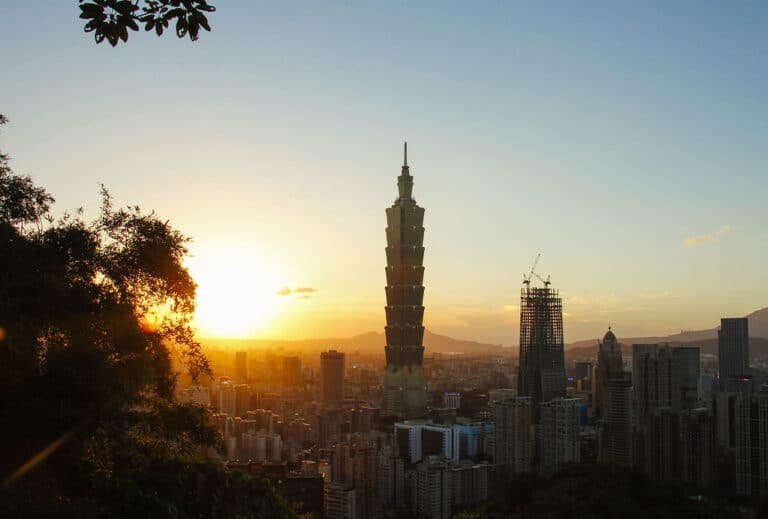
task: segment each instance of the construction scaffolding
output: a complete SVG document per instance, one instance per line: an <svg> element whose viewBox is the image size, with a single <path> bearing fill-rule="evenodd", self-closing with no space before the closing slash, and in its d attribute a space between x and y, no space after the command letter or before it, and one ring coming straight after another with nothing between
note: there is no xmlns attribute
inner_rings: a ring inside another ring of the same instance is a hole
<svg viewBox="0 0 768 519"><path fill-rule="evenodd" d="M519 395L532 397L535 405L534 412L539 404L565 394L566 378L564 362L564 343L562 313L562 301L557 290L550 287L548 281L544 287L532 287L527 282L521 292L520 319L520 345L518 391Z"/></svg>

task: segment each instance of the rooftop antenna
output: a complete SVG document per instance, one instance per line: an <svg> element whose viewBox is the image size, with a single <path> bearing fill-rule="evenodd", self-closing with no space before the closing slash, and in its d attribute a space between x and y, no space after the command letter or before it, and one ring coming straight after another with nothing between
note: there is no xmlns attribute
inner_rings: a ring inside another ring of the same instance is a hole
<svg viewBox="0 0 768 519"><path fill-rule="evenodd" d="M405 141L404 144L404 166L408 166L407 157L407 141Z"/></svg>

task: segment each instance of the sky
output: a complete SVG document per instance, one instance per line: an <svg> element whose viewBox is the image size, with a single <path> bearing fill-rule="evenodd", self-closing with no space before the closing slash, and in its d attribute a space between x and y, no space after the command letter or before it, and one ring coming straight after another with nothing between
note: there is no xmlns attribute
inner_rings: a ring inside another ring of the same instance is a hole
<svg viewBox="0 0 768 519"><path fill-rule="evenodd" d="M213 1L218 8L209 18L213 30L195 42L137 32L117 48L97 44L83 30L76 1L0 2L0 111L12 121L0 132L0 149L11 154L16 173L29 174L57 198L56 211L84 207L91 216L99 206L99 183L105 184L118 202L153 210L193 239L188 266L199 284L198 328L202 336L281 338L344 337L384 329L385 208L395 200L403 141L407 140L416 201L425 209L425 325L435 333L498 344L517 345L521 278L540 252L539 272L550 277L563 299L566 342L600 337L610 324L620 338L715 327L722 316L741 316L768 305L768 222L766 169L768 125L768 5L764 2L307 2Z"/></svg>

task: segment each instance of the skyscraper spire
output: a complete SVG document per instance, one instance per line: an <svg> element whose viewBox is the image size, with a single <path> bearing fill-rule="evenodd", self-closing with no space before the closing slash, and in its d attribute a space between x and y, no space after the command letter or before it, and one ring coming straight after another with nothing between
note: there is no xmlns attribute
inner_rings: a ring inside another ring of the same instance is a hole
<svg viewBox="0 0 768 519"><path fill-rule="evenodd" d="M410 175L407 163L407 144L404 144L404 161L401 174L398 178L398 197L390 208L386 209L387 224L386 271L387 284L385 290L387 304L385 308L386 324L385 331L386 341L385 352L387 364L385 369L381 416L415 418L423 417L426 411L427 401L426 384L422 365L424 352L423 339L424 331L423 320L424 266L423 225L424 209L418 206L412 197L413 179Z"/></svg>

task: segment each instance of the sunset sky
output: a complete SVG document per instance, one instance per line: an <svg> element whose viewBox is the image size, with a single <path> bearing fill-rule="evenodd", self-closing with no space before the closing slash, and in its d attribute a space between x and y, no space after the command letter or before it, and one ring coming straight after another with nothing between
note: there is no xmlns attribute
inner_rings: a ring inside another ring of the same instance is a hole
<svg viewBox="0 0 768 519"><path fill-rule="evenodd" d="M219 10L210 17L213 30L196 42L133 32L127 44L112 48L83 33L76 0L0 3L0 109L11 121L0 134L0 149L11 153L14 171L31 175L56 196L58 212L83 206L91 216L99 205L99 183L105 183L118 202L152 209L194 239L188 265L200 285L198 325L201 335L283 338L340 337L384 329L385 208L394 201L404 139L408 141L415 199L425 208L425 326L437 333L493 343L517 344L520 279L541 251L540 273L550 274L564 301L566 342L601 336L610 323L621 338L714 327L721 316L740 316L768 305L768 3L764 2L577 2L486 2L480 6L467 2L267 2L212 0Z"/></svg>

